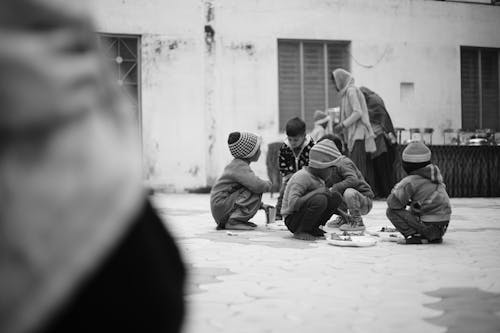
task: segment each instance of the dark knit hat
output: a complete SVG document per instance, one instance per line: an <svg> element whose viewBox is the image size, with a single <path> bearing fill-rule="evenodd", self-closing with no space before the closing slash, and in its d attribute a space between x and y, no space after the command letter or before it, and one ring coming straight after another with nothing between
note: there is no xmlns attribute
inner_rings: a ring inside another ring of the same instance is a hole
<svg viewBox="0 0 500 333"><path fill-rule="evenodd" d="M425 144L421 142L412 142L405 148L402 154L402 160L405 162L414 163L418 163L427 162L431 160L431 152L429 148Z"/></svg>
<svg viewBox="0 0 500 333"><path fill-rule="evenodd" d="M334 142L328 139L325 139L314 145L311 149L309 155L309 166L315 168L320 169L324 169L332 166L335 162L341 155L336 146Z"/></svg>
<svg viewBox="0 0 500 333"><path fill-rule="evenodd" d="M246 132L233 132L229 134L228 141L229 149L233 157L242 159L249 158L255 155L259 148L263 140L258 136L252 133Z"/></svg>

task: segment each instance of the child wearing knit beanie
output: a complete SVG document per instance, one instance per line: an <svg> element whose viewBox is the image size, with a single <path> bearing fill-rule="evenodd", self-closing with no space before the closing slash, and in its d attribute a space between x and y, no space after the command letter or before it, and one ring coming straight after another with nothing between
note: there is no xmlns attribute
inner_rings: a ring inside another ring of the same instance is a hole
<svg viewBox="0 0 500 333"><path fill-rule="evenodd" d="M252 133L244 132L231 132L228 138L228 146L231 154L234 158L225 168L222 174L217 180L211 191L211 212L217 225L217 229L247 230L251 230L255 228L256 224L248 221L261 209L268 210L270 206L263 204L261 200L263 193L270 190L272 185L270 181L266 181L256 176L250 167L250 162L256 162L259 158L261 153L260 148L263 139Z"/></svg>
<svg viewBox="0 0 500 333"><path fill-rule="evenodd" d="M325 140L312 147L309 156L309 164L294 174L289 181L286 187L283 200L282 212L287 228L293 233L295 238L302 240L313 240L317 237L324 237L324 231L318 227L324 225L337 210L343 199L338 192L330 192L325 185L325 180L329 178L331 174L331 167L335 161L341 155L333 141L329 140Z"/></svg>
<svg viewBox="0 0 500 333"><path fill-rule="evenodd" d="M372 209L374 194L370 186L366 181L360 171L351 159L343 155L337 158L332 168L332 174L326 182L326 186L333 192L337 192L343 197L343 203L338 211L348 211L350 215L341 214L334 220L328 222L327 226L331 228L340 228L340 230L350 232L363 232L366 228L363 222L362 215L367 215ZM328 139L334 142L340 151L342 148L342 142L338 136L334 135L327 135L318 141L321 142Z"/></svg>
<svg viewBox="0 0 500 333"><path fill-rule="evenodd" d="M423 142L413 142L406 147L402 154L403 168L408 175L395 186L387 200L387 217L396 228L405 238L404 244L442 243L442 238L446 231L449 223L451 212L450 202L442 176L438 167L431 163L431 151Z"/></svg>

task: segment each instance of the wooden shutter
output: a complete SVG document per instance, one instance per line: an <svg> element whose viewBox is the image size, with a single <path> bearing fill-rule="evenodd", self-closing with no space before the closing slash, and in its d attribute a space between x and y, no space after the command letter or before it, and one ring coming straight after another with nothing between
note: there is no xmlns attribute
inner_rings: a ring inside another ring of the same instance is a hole
<svg viewBox="0 0 500 333"><path fill-rule="evenodd" d="M313 125L313 115L315 110L320 110L324 111L326 109L325 100L325 71L324 48L324 44L316 42L304 42L303 45L304 79L304 115L308 130L312 129Z"/></svg>
<svg viewBox="0 0 500 333"><path fill-rule="evenodd" d="M481 84L482 92L481 90L482 108L482 122L481 127L496 130L500 130L499 87L499 82L498 53L496 49L481 49Z"/></svg>
<svg viewBox="0 0 500 333"><path fill-rule="evenodd" d="M297 116L301 117L301 82L300 45L298 41L278 41L278 64L279 86L279 122L280 130L284 131L286 123L289 119Z"/></svg>
<svg viewBox="0 0 500 333"><path fill-rule="evenodd" d="M330 76L332 71L338 68L342 68L350 72L349 49L349 43L330 43L327 45L328 61L328 73L327 71L328 79L328 108L338 107L340 104L340 97L336 90L333 88L332 83Z"/></svg>
<svg viewBox="0 0 500 333"><path fill-rule="evenodd" d="M480 127L479 120L480 106L480 102L479 98L480 94L479 89L479 65L478 50L473 48L461 47L461 81L462 113L462 129L475 129Z"/></svg>

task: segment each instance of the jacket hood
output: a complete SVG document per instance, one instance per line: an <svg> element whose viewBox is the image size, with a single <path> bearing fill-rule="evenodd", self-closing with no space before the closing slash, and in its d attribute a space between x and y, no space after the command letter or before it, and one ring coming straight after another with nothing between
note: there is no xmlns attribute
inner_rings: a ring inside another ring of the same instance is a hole
<svg viewBox="0 0 500 333"><path fill-rule="evenodd" d="M307 146L312 140L312 138L308 135L306 135L305 139L301 147L302 148ZM285 138L283 142L291 149L293 148L290 145L288 138Z"/></svg>
<svg viewBox="0 0 500 333"><path fill-rule="evenodd" d="M345 155L342 155L338 157L335 161L334 166L340 165L338 164L347 158Z"/></svg>
<svg viewBox="0 0 500 333"><path fill-rule="evenodd" d="M344 94L347 89L348 85L354 84L354 79L352 76L352 74L347 71L343 69L337 69L332 72L332 74L335 80L335 82L341 94Z"/></svg>
<svg viewBox="0 0 500 333"><path fill-rule="evenodd" d="M432 183L439 184L443 183L443 178L439 169L437 165L432 164L430 164L413 172L411 174L420 176L430 180Z"/></svg>

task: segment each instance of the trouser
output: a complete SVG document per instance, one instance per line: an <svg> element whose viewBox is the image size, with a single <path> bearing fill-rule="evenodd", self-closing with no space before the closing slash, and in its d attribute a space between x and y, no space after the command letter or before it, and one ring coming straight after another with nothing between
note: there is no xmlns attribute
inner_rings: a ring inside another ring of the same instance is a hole
<svg viewBox="0 0 500 333"><path fill-rule="evenodd" d="M344 191L343 198L349 212L353 216L359 216L368 214L372 208L372 199L364 195L355 189L352 188L348 188Z"/></svg>
<svg viewBox="0 0 500 333"><path fill-rule="evenodd" d="M329 195L325 193L317 194L308 199L299 210L293 214L289 215L285 218L285 223L288 229L293 233L303 232L310 233L315 230L321 225L325 225L330 218L337 210L337 209L342 202L342 198L340 194L335 192Z"/></svg>
<svg viewBox="0 0 500 333"><path fill-rule="evenodd" d="M372 177L369 177L368 168L368 159L370 158L365 149L365 140L355 140L352 149L349 153L349 157L357 167L360 171L367 182L371 185L370 181Z"/></svg>
<svg viewBox="0 0 500 333"><path fill-rule="evenodd" d="M288 174L282 178L282 183L280 189L279 195L277 201L276 208L276 212L277 214L281 214L281 210L283 199L284 194L286 187L287 184L289 180L292 176L294 174Z"/></svg>
<svg viewBox="0 0 500 333"><path fill-rule="evenodd" d="M261 206L262 200L262 194L253 193L246 188L241 188L233 193L219 205L212 205L212 214L219 227L224 228L228 220L232 220L242 222L247 222L254 217Z"/></svg>
<svg viewBox="0 0 500 333"><path fill-rule="evenodd" d="M431 241L442 238L446 231L449 223L449 221L432 222L421 222L418 217L413 214L408 210L403 209L399 210L388 208L386 214L389 219L396 229L407 238L407 237L418 233L428 240Z"/></svg>

